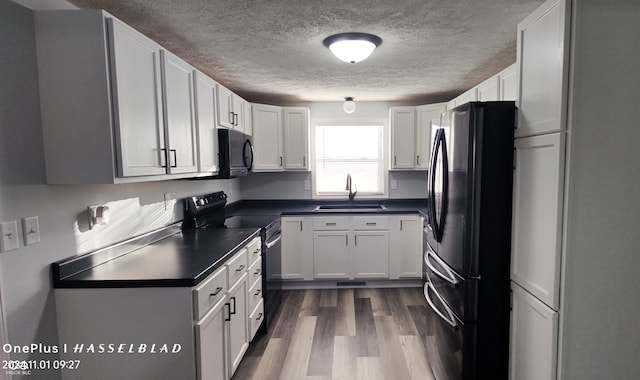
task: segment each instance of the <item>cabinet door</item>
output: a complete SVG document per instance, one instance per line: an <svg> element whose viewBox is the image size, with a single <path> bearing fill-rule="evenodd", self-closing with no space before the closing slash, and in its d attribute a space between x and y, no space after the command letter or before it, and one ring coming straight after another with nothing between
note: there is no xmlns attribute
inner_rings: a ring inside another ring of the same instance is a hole
<svg viewBox="0 0 640 380"><path fill-rule="evenodd" d="M518 107L518 127L515 132L516 137L520 137L539 134L565 130L565 104L568 79L568 59L569 49L565 46L568 42L569 24L569 14L566 10L566 0L547 1L518 25L517 46L519 70Z"/></svg>
<svg viewBox="0 0 640 380"><path fill-rule="evenodd" d="M415 151L415 111L414 107L394 107L390 109L391 115L391 137L392 141L391 166L392 169L414 169L416 160Z"/></svg>
<svg viewBox="0 0 640 380"><path fill-rule="evenodd" d="M551 309L520 287L512 283L512 296L510 358L510 380L552 380L556 378L558 331L558 313Z"/></svg>
<svg viewBox="0 0 640 380"><path fill-rule="evenodd" d="M109 34L114 117L118 170L118 175L123 177L149 175L158 175L166 173L164 124L162 106L162 97L160 51L160 46L117 20L108 17L107 22Z"/></svg>
<svg viewBox="0 0 640 380"><path fill-rule="evenodd" d="M416 137L416 168L427 170L429 165L432 132L440 126L441 122L441 115L445 110L446 104L444 103L425 106L416 107L417 116Z"/></svg>
<svg viewBox="0 0 640 380"><path fill-rule="evenodd" d="M227 368L226 344L227 338L225 333L226 329L226 314L228 311L227 301L225 297L217 303L196 325L195 329L197 353L197 380L224 380L228 379L226 374Z"/></svg>
<svg viewBox="0 0 640 380"><path fill-rule="evenodd" d="M417 215L402 215L400 216L390 216L389 231L390 236L389 253L389 263L390 261L389 276L390 279L409 278L422 278L422 219Z"/></svg>
<svg viewBox="0 0 640 380"><path fill-rule="evenodd" d="M516 139L515 144L516 151L514 181L512 254L511 269L511 279L554 309L559 310L559 289L561 250L564 168L565 135L561 133L555 134Z"/></svg>
<svg viewBox="0 0 640 380"><path fill-rule="evenodd" d="M196 114L198 165L198 172L210 174L218 172L218 140L215 117L215 82L200 72L195 71L196 103Z"/></svg>
<svg viewBox="0 0 640 380"><path fill-rule="evenodd" d="M469 102L476 101L478 100L478 92L477 88L473 88L469 90L460 95L456 98L454 99L455 101L455 107L462 105Z"/></svg>
<svg viewBox="0 0 640 380"><path fill-rule="evenodd" d="M491 101L498 101L500 98L499 88L500 90L499 81L499 76L495 75L477 86L477 100L482 102Z"/></svg>
<svg viewBox="0 0 640 380"><path fill-rule="evenodd" d="M501 72L499 73L500 83L500 100L505 101L516 101L517 97L517 65L513 64Z"/></svg>
<svg viewBox="0 0 640 380"><path fill-rule="evenodd" d="M229 328L228 332L229 342L228 346L229 352L229 361L228 365L230 370L229 377L231 377L237 368L249 345L249 335L248 320L249 314L247 308L247 274L245 273L237 283L229 290L228 297L228 301L230 305L230 320L228 323Z"/></svg>
<svg viewBox="0 0 640 380"><path fill-rule="evenodd" d="M244 115L244 104L245 100L235 94L232 94L232 103L233 125L233 129L238 131L244 133L245 126Z"/></svg>
<svg viewBox="0 0 640 380"><path fill-rule="evenodd" d="M349 235L347 231L324 231L320 232L314 232L314 270L316 279L334 279L349 278Z"/></svg>
<svg viewBox="0 0 640 380"><path fill-rule="evenodd" d="M261 105L252 105L253 127L254 159L253 167L253 171L283 171L283 153L282 114L282 108L277 106Z"/></svg>
<svg viewBox="0 0 640 380"><path fill-rule="evenodd" d="M387 278L389 274L389 237L387 231L359 231L354 233L353 252L353 278Z"/></svg>
<svg viewBox="0 0 640 380"><path fill-rule="evenodd" d="M281 217L282 234L281 271L282 279L309 280L313 280L313 240L312 223L310 217Z"/></svg>
<svg viewBox="0 0 640 380"><path fill-rule="evenodd" d="M164 91L163 90L167 147L167 173L172 174L197 172L196 131L194 109L193 68L181 59L169 52L161 50Z"/></svg>
<svg viewBox="0 0 640 380"><path fill-rule="evenodd" d="M217 83L216 88L216 105L217 126L221 128L234 129L234 122L235 118L233 113L232 92L225 87Z"/></svg>
<svg viewBox="0 0 640 380"><path fill-rule="evenodd" d="M242 110L244 130L244 134L250 136L254 135L253 134L253 125L252 116L251 103L247 102L248 101L243 101L242 106Z"/></svg>
<svg viewBox="0 0 640 380"><path fill-rule="evenodd" d="M288 107L283 109L284 119L283 129L284 139L284 150L285 160L284 170L309 170L308 156L309 148L309 108L292 108Z"/></svg>

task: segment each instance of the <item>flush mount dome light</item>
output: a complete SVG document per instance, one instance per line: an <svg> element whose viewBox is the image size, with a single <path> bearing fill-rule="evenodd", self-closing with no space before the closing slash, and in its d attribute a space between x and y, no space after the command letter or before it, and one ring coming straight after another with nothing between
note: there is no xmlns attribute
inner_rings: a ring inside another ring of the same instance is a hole
<svg viewBox="0 0 640 380"><path fill-rule="evenodd" d="M357 63L367 58L382 41L380 37L371 34L363 33L341 33L324 38L323 44L329 48L338 59L348 63Z"/></svg>
<svg viewBox="0 0 640 380"><path fill-rule="evenodd" d="M345 101L343 104L343 109L345 113L350 114L354 112L356 108L356 105L353 97L347 97L346 96Z"/></svg>

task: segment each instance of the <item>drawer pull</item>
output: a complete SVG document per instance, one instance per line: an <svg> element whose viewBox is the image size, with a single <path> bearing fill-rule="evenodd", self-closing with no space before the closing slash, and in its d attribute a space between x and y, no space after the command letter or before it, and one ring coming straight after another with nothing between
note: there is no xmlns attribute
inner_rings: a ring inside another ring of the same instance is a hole
<svg viewBox="0 0 640 380"><path fill-rule="evenodd" d="M261 293L261 289L259 289L253 294L256 296L257 296Z"/></svg>
<svg viewBox="0 0 640 380"><path fill-rule="evenodd" d="M210 293L210 296L216 296L224 289L221 287L217 287L215 291L212 293Z"/></svg>
<svg viewBox="0 0 640 380"><path fill-rule="evenodd" d="M374 226L378 223L374 222L367 222L366 225L369 226Z"/></svg>
<svg viewBox="0 0 640 380"><path fill-rule="evenodd" d="M261 270L261 269L258 268L254 273L254 275L256 275L260 274Z"/></svg>
<svg viewBox="0 0 640 380"><path fill-rule="evenodd" d="M328 226L336 226L336 223L334 222L326 222L325 225Z"/></svg>
<svg viewBox="0 0 640 380"><path fill-rule="evenodd" d="M256 251L255 249L253 253L256 254L260 252L260 249L256 249Z"/></svg>
<svg viewBox="0 0 640 380"><path fill-rule="evenodd" d="M237 270L236 268L236 272L239 272L245 269L246 266L245 265L241 265Z"/></svg>
<svg viewBox="0 0 640 380"><path fill-rule="evenodd" d="M263 315L263 313L258 313L260 314L256 317L256 321L258 321L262 319Z"/></svg>

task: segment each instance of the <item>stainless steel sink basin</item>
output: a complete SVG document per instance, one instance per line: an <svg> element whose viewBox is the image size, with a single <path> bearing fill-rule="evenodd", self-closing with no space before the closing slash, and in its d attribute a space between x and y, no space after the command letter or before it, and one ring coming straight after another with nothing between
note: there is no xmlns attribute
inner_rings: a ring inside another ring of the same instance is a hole
<svg viewBox="0 0 640 380"><path fill-rule="evenodd" d="M387 209L384 205L376 204L335 204L333 205L320 205L315 208L314 211L337 212L362 212L383 211Z"/></svg>

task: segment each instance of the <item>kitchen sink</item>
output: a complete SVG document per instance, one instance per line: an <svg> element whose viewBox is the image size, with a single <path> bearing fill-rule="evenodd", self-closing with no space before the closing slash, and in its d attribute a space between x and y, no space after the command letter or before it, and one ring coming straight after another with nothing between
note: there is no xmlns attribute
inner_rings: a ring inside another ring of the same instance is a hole
<svg viewBox="0 0 640 380"><path fill-rule="evenodd" d="M387 209L384 205L376 204L331 204L327 205L320 205L315 208L314 211L337 212L359 212L384 211Z"/></svg>

